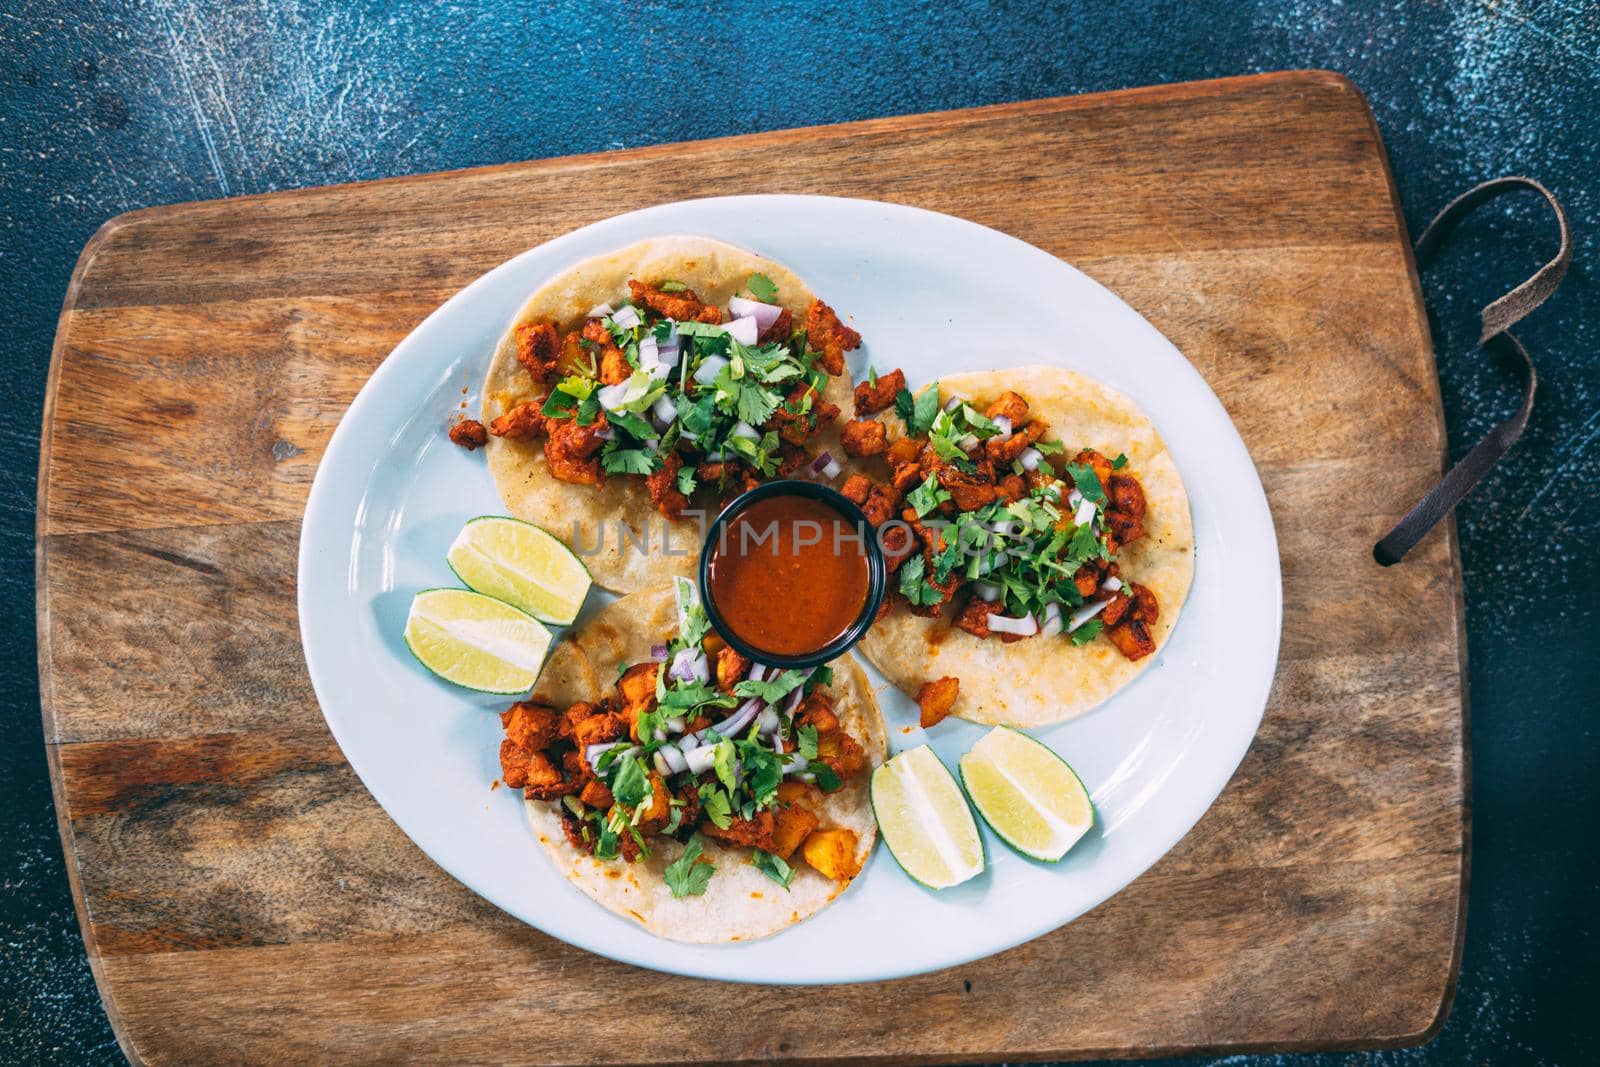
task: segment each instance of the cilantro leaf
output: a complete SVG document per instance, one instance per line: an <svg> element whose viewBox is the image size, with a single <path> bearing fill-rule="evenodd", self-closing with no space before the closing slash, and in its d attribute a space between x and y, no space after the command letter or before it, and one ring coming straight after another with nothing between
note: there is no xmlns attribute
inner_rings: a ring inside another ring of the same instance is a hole
<svg viewBox="0 0 1600 1067"><path fill-rule="evenodd" d="M805 681L810 672L796 669L782 671L777 676L761 681L746 678L735 685L735 695L746 697L759 697L768 703L776 703Z"/></svg>
<svg viewBox="0 0 1600 1067"><path fill-rule="evenodd" d="M742 740L737 743L740 761L745 777L745 784L757 808L766 807L771 803L782 778L783 759L775 752L756 741Z"/></svg>
<svg viewBox="0 0 1600 1067"><path fill-rule="evenodd" d="M747 287L750 293L759 301L771 304L776 300L778 291L774 282L764 274L758 272L751 275L747 282Z"/></svg>
<svg viewBox="0 0 1600 1067"><path fill-rule="evenodd" d="M700 895L704 893L711 877L717 871L715 866L700 859L703 848L700 836L695 834L690 840L680 858L666 867L664 872L667 884L674 898Z"/></svg>
<svg viewBox="0 0 1600 1067"><path fill-rule="evenodd" d="M897 392L895 402L896 412L905 423L908 435L918 437L926 435L932 427L935 418L939 413L939 395L938 382L933 382L923 392L914 399L908 389L903 388Z"/></svg>
<svg viewBox="0 0 1600 1067"><path fill-rule="evenodd" d="M692 495L697 487L697 481L694 467L686 466L679 469L676 480L678 491L686 496Z"/></svg>
<svg viewBox="0 0 1600 1067"><path fill-rule="evenodd" d="M941 503L952 499L951 495L939 484L935 475L929 474L924 481L907 495L906 502L916 510L919 519L936 510Z"/></svg>
<svg viewBox="0 0 1600 1067"><path fill-rule="evenodd" d="M1033 443L1033 447L1041 453L1046 455L1055 454L1064 454L1065 446L1060 440L1040 438Z"/></svg>
<svg viewBox="0 0 1600 1067"><path fill-rule="evenodd" d="M728 829L731 824L732 807L727 793L713 785L709 784L701 786L700 793L703 814L720 829Z"/></svg>
<svg viewBox="0 0 1600 1067"><path fill-rule="evenodd" d="M608 473L620 473L642 475L647 475L653 472L660 461L659 455L653 451L638 449L620 449L604 453L601 457L601 468Z"/></svg>
<svg viewBox="0 0 1600 1067"><path fill-rule="evenodd" d="M1095 638L1102 632L1104 625L1101 619L1095 618L1085 623L1069 635L1071 642L1074 646L1082 646Z"/></svg>
<svg viewBox="0 0 1600 1067"><path fill-rule="evenodd" d="M794 876L794 868L780 857L760 849L754 849L751 861L754 866L768 877L788 890Z"/></svg>
<svg viewBox="0 0 1600 1067"><path fill-rule="evenodd" d="M619 761L617 770L610 787L615 801L630 809L635 808L647 798L652 792L644 767L643 761L637 756L630 756Z"/></svg>
<svg viewBox="0 0 1600 1067"><path fill-rule="evenodd" d="M736 753L734 744L731 740L724 738L715 745L713 763L715 774L730 794L738 787L738 770Z"/></svg>
<svg viewBox="0 0 1600 1067"><path fill-rule="evenodd" d="M818 758L818 732L815 726L808 726L799 727L797 734L798 752L809 761Z"/></svg>
<svg viewBox="0 0 1600 1067"><path fill-rule="evenodd" d="M767 390L755 382L742 381L737 389L736 410L739 419L751 426L756 427L767 421L777 409L779 398L775 392Z"/></svg>
<svg viewBox="0 0 1600 1067"><path fill-rule="evenodd" d="M1125 453L1118 455L1111 463L1113 470L1120 470L1126 467L1129 461Z"/></svg>
<svg viewBox="0 0 1600 1067"><path fill-rule="evenodd" d="M1098 478L1091 467L1086 464L1069 463L1065 466L1067 472L1084 498L1099 504L1105 500L1105 494Z"/></svg>
<svg viewBox="0 0 1600 1067"><path fill-rule="evenodd" d="M922 555L912 555L902 566L899 571L899 589L914 606L926 606L937 603L944 597L942 591L933 587L924 579L926 570Z"/></svg>
<svg viewBox="0 0 1600 1067"><path fill-rule="evenodd" d="M829 793L838 791L843 785L842 781L830 765L822 762L810 764L809 770L813 775L818 786L823 792Z"/></svg>

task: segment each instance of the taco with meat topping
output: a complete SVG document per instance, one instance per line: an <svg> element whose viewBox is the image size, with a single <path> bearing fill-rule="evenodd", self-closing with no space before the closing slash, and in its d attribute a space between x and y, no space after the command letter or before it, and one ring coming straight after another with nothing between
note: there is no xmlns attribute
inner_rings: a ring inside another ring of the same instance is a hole
<svg viewBox="0 0 1600 1067"><path fill-rule="evenodd" d="M1176 467L1155 427L1127 397L1087 377L1052 366L950 375L913 396L901 370L873 376L855 388L855 418L840 429L853 471L842 488L875 522L892 576L883 614L860 645L866 656L901 690L923 698L924 726L946 712L980 723L1033 727L1074 717L1103 702L1146 668L1171 634L1193 579L1194 545L1188 498Z"/></svg>
<svg viewBox="0 0 1600 1067"><path fill-rule="evenodd" d="M827 464L838 450L835 420L850 394L844 354L860 345L860 336L783 265L726 244L700 237L654 238L578 264L546 283L524 305L494 353L482 393L489 467L508 510L572 543L599 584L622 593L691 574L706 520L728 499L764 480Z"/></svg>
<svg viewBox="0 0 1600 1067"><path fill-rule="evenodd" d="M848 655L815 671L770 669L743 658L714 633L688 579L622 597L554 648L533 694L502 713L501 781L521 790L534 833L560 871L595 901L661 937L708 944L768 936L810 916L836 898L860 872L875 842L876 828L868 793L869 772L885 759L886 731L865 673Z"/></svg>

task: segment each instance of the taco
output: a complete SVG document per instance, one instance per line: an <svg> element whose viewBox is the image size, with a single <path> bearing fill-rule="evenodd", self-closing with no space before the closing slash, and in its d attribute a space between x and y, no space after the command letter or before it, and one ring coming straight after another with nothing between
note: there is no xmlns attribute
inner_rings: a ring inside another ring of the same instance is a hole
<svg viewBox="0 0 1600 1067"><path fill-rule="evenodd" d="M1194 545L1188 498L1176 466L1154 426L1127 397L1082 375L1051 366L951 375L913 397L900 370L862 382L855 391L856 419L842 427L842 444L856 469L842 488L873 520L893 574L884 611L860 649L894 684L923 704L925 726L948 712L975 722L1030 727L1075 717L1104 701L1145 669L1169 637L1192 584Z"/></svg>
<svg viewBox="0 0 1600 1067"><path fill-rule="evenodd" d="M502 782L521 789L533 832L562 873L598 903L664 938L707 943L762 938L807 918L836 898L861 871L877 835L867 787L871 769L885 760L886 731L863 669L848 656L815 671L771 671L742 657L713 633L689 581L623 596L571 633L553 650L533 695L503 713Z"/></svg>
<svg viewBox="0 0 1600 1067"><path fill-rule="evenodd" d="M483 392L489 468L509 512L531 522L561 525L551 531L574 545L600 585L623 593L691 574L706 518L730 497L764 480L811 468L826 469L839 449L834 421L851 393L844 358L861 340L785 266L705 237L671 237L647 240L571 267L536 291L517 315L492 357Z"/></svg>

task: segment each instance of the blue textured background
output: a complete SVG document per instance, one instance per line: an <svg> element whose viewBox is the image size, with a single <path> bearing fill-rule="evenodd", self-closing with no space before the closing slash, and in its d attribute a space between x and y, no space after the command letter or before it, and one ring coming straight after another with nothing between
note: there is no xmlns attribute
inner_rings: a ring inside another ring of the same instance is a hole
<svg viewBox="0 0 1600 1067"><path fill-rule="evenodd" d="M1567 201L1580 242L1565 289L1518 331L1541 364L1542 395L1525 440L1459 512L1468 607L1474 764L1474 856L1465 959L1454 1013L1439 1039L1424 1049L1358 1057L1376 1063L1580 1063L1600 1060L1600 1025L1593 1004L1600 875L1593 719L1600 708L1600 648L1594 599L1600 591L1600 405L1593 225L1600 197L1600 8L1593 0L1343 3L1119 0L1080 5L865 0L849 5L770 0L765 5L525 4L241 3L224 8L172 0L0 6L0 433L0 578L10 609L0 613L5 728L0 749L0 1062L107 1060L118 1055L85 963L67 890L42 753L34 654L32 547L38 422L55 318L77 251L105 217L140 206L742 132L1295 67L1326 67L1346 73L1368 94L1386 141L1413 233L1453 192L1503 171L1535 174ZM1529 272L1551 245L1551 227L1526 198L1466 230L1427 279L1454 456L1515 406L1516 375L1471 351L1475 309Z"/></svg>

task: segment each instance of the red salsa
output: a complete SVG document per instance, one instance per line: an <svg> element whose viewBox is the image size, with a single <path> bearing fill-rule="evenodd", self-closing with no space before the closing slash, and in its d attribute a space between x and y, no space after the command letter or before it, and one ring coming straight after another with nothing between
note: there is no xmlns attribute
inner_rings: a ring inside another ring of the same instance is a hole
<svg viewBox="0 0 1600 1067"><path fill-rule="evenodd" d="M754 501L724 524L709 561L709 596L725 625L753 649L786 656L801 656L821 650L846 632L860 617L869 595L870 575L865 538L873 536L871 530L858 530L852 521L823 501L797 495L780 495Z"/></svg>

